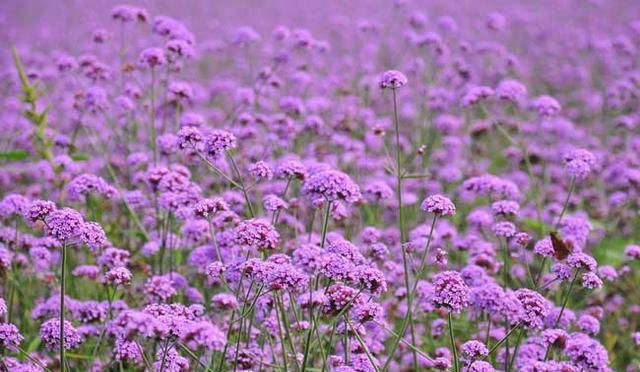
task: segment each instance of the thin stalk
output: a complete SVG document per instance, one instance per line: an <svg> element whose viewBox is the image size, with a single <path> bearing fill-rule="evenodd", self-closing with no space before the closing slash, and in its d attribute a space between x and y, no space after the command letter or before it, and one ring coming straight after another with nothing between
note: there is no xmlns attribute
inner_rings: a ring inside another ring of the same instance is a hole
<svg viewBox="0 0 640 372"><path fill-rule="evenodd" d="M560 322L565 309L569 298L575 283L580 272L580 269L577 269L574 275L563 300L562 306L557 318L554 323L554 328L557 328ZM545 353L545 355L544 362L548 359L551 347L551 344L547 349Z"/></svg>
<svg viewBox="0 0 640 372"><path fill-rule="evenodd" d="M491 326L491 315L489 312L488 317L487 324L487 328L485 336L485 345L489 345L490 336Z"/></svg>
<svg viewBox="0 0 640 372"><path fill-rule="evenodd" d="M402 324L400 332L398 333L399 337L396 337L392 346L389 355L386 362L381 371L386 371L399 344L401 339L406 331L406 330L409 325L409 316L412 311L412 307L409 307L406 314ZM425 249L425 256L422 261L420 271L416 275L416 279L411 290L412 291L407 292L407 296L412 297L415 295L420 276L424 270L424 266L426 265L426 258L427 253L430 249L434 229L435 227L436 219L434 216L431 226ZM403 252L404 255L404 249Z"/></svg>
<svg viewBox="0 0 640 372"><path fill-rule="evenodd" d="M510 329L508 333L490 349L488 354L483 359L485 360L503 344L508 339L511 334L521 326L521 323L518 323Z"/></svg>
<svg viewBox="0 0 640 372"><path fill-rule="evenodd" d="M66 267L67 253L66 240L62 245L61 270L61 277L60 300L60 329L59 352L61 367L62 372L64 372L66 368L66 364L64 339L64 329L65 295L65 275Z"/></svg>
<svg viewBox="0 0 640 372"><path fill-rule="evenodd" d="M525 329L521 328L518 334L518 335L514 349L513 356L510 362L506 367L506 372L508 372L512 370L515 361L517 357L518 352L523 336L524 332L525 334Z"/></svg>
<svg viewBox="0 0 640 372"><path fill-rule="evenodd" d="M235 309L232 313L230 317L229 326L226 337L227 341L224 346L219 365L218 366L217 371L219 372L223 371L224 363L227 351L232 330L232 327L236 313ZM214 361L214 355L216 354L212 354L210 364L210 369L213 365Z"/></svg>
<svg viewBox="0 0 640 372"><path fill-rule="evenodd" d="M288 342L289 347L294 357L294 365L296 366L296 370L299 370L299 368L296 356L297 354L294 346L292 340L288 317L283 305L282 299L280 295L275 295L277 305L280 309L280 315L281 315L286 338Z"/></svg>
<svg viewBox="0 0 640 372"><path fill-rule="evenodd" d="M285 370L288 370L287 355L282 328L280 318L281 317L276 314L278 330L278 334L280 339L281 347L281 353L283 365ZM276 313L280 313L279 312L276 308Z"/></svg>
<svg viewBox="0 0 640 372"><path fill-rule="evenodd" d="M252 219L255 215L252 204L250 200L240 172L238 167L233 156L230 152L227 152L228 157L230 160L232 167L236 174L238 178L238 182L240 186L243 196L248 207L250 216Z"/></svg>
<svg viewBox="0 0 640 372"><path fill-rule="evenodd" d="M563 207L559 216L558 215L558 219L554 225L554 230L556 230L559 226L566 211L567 211L570 198L575 188L576 181L575 177L572 177L570 184L569 190L566 198L564 202Z"/></svg>
<svg viewBox="0 0 640 372"><path fill-rule="evenodd" d="M459 370L459 366L458 357L453 328L452 315L450 311L448 314L448 323L450 342L454 358L454 372L458 372Z"/></svg>
<svg viewBox="0 0 640 372"><path fill-rule="evenodd" d="M380 372L379 368L376 365L375 361L368 348L366 344L359 334L358 334L357 330L352 327L350 322L349 321L347 316L344 317L344 318L346 322L353 331L354 336L355 336L366 355L371 365L376 372ZM348 335L348 331L344 333Z"/></svg>
<svg viewBox="0 0 640 372"><path fill-rule="evenodd" d="M413 345L409 342L400 336L392 330L388 328L384 325L380 323L376 322L376 324L382 328L384 330L389 333L393 336L399 338L403 344L404 344L411 349L414 350L426 360L429 361L433 361L433 359L428 355L414 345Z"/></svg>
<svg viewBox="0 0 640 372"><path fill-rule="evenodd" d="M408 322L410 330L412 343L417 345L412 312L412 301L411 290L409 282L409 267L406 253L404 249L404 244L406 240L404 228L404 215L402 201L402 181L403 177L401 168L402 164L401 159L400 136L400 129L397 102L397 97L395 89L392 89L394 118L395 131L396 149L396 194L398 206L398 225L400 232L400 245L403 261L404 279L407 296L407 314L406 318ZM400 341L396 340L390 354L389 359L383 368L384 371L387 368L391 358L394 354ZM413 355L414 369L418 371L418 360L417 353L412 350ZM404 332L399 333L402 336Z"/></svg>
<svg viewBox="0 0 640 372"><path fill-rule="evenodd" d="M303 360L302 364L301 371L305 371L309 356L310 345L311 343L311 338L315 330L316 324L314 320L314 316L312 300L312 289L310 286L309 301L310 299L309 314L309 319L311 322L309 330L307 334L305 346L303 356ZM321 236L321 247L323 248L325 244L326 236L328 228L330 210L331 206L331 202L326 199L326 204L325 215L323 221ZM318 286L318 278L316 278L316 290Z"/></svg>
<svg viewBox="0 0 640 372"><path fill-rule="evenodd" d="M158 158L156 142L156 125L155 121L156 117L155 86L155 70L153 67L150 69L151 77L151 88L150 100L151 104L150 111L150 124L151 148L153 152L153 157L154 165L157 165Z"/></svg>
<svg viewBox="0 0 640 372"><path fill-rule="evenodd" d="M504 262L503 273L503 285L505 289L509 287L510 256L509 251L508 242L505 241L503 247L503 258Z"/></svg>

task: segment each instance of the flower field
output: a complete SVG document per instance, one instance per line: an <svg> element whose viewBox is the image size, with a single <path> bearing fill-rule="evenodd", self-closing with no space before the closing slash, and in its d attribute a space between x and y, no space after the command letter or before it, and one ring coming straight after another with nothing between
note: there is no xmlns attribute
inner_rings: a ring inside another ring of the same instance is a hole
<svg viewBox="0 0 640 372"><path fill-rule="evenodd" d="M140 2L24 0L0 3L0 372L147 371L162 372L279 371L306 372L512 371L539 372L640 372L640 3L623 0L450 1L388 0L307 0Z"/></svg>

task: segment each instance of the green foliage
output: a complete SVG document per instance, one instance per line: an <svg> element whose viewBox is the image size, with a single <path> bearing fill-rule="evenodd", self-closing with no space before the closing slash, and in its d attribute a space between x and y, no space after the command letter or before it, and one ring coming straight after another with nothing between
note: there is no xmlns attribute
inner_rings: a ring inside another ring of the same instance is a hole
<svg viewBox="0 0 640 372"><path fill-rule="evenodd" d="M0 161L15 162L22 161L28 158L29 154L28 152L21 150L14 150L16 151L0 152Z"/></svg>
<svg viewBox="0 0 640 372"><path fill-rule="evenodd" d="M38 99L44 95L44 90L39 83L32 84L29 80L26 74L23 65L14 46L12 49L12 55L14 62L20 81L22 93L21 101L29 106L23 112L24 117L30 121L35 127L33 138L35 147L42 158L52 162L53 158L52 151L53 143L46 135L48 123L47 116L50 106L48 106L41 110L37 108Z"/></svg>

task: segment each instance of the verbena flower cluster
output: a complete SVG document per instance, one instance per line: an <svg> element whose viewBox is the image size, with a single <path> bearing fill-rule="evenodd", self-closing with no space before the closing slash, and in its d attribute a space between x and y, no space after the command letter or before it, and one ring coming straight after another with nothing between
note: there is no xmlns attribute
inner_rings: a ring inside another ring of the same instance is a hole
<svg viewBox="0 0 640 372"><path fill-rule="evenodd" d="M245 371L409 372L426 371L483 372L577 372L640 371L640 6L633 1L444 1L396 0L215 2L144 2L145 6L114 3L110 0L70 2L24 0L0 3L3 48L0 63L0 371L182 372Z"/></svg>

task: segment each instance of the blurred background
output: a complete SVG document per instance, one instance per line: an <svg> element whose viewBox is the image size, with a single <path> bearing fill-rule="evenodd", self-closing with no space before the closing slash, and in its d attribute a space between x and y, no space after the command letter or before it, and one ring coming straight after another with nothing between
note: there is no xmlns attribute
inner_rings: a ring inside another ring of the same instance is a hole
<svg viewBox="0 0 640 372"><path fill-rule="evenodd" d="M209 39L215 37L212 33L220 32L220 26L229 27L249 25L263 34L281 23L290 27L303 27L320 36L330 31L340 32L332 21L337 16L345 16L354 22L374 21L390 27L396 20L392 16L394 7L408 5L412 9L421 9L430 22L444 15L466 20L458 25L461 29L475 29L486 20L486 15L491 12L500 12L513 22L518 19L529 22L538 22L544 25L548 32L563 32L578 25L583 29L610 33L616 29L628 26L629 22L640 17L640 0L536 0L532 1L496 0L324 0L220 0L186 1L164 0L151 1L73 0L0 0L0 35L2 43L19 43L28 39L32 45L36 39L44 47L53 40L70 44L78 42L83 33L68 33L69 29L85 29L88 36L96 27L104 27L110 21L110 11L115 5L127 4L145 7L152 16L169 15L184 22L197 37Z"/></svg>

